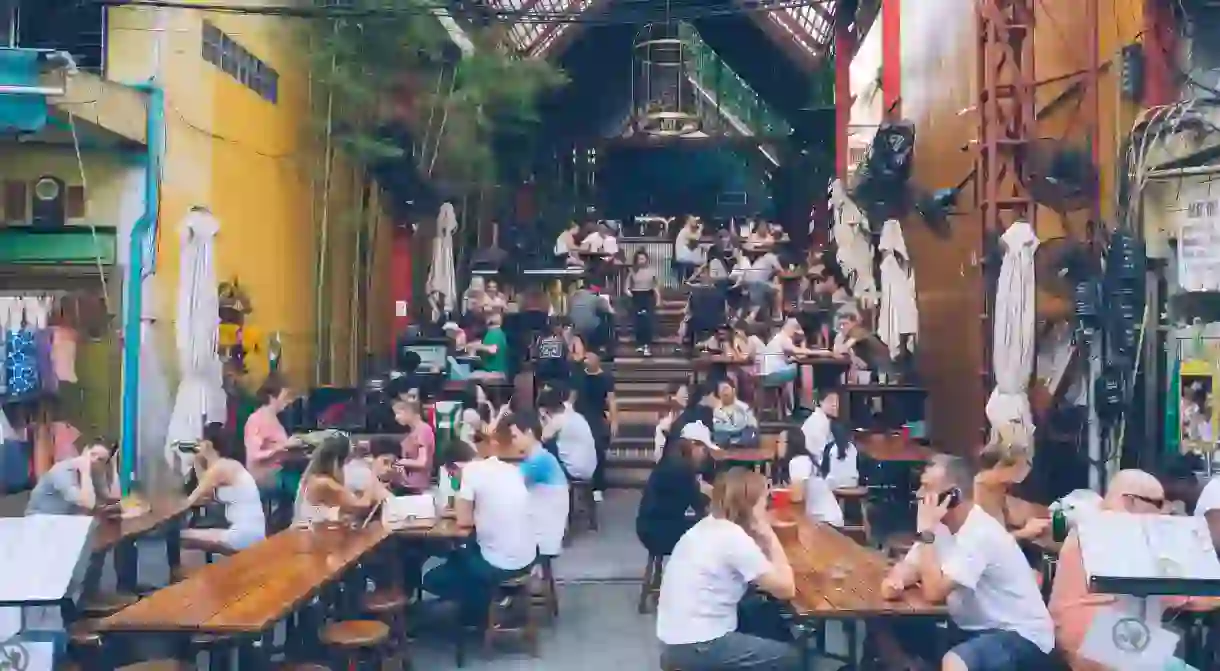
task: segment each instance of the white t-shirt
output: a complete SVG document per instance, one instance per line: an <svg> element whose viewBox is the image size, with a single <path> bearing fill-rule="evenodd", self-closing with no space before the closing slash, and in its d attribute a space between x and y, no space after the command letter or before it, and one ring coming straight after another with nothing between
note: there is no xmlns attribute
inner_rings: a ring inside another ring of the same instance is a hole
<svg viewBox="0 0 1220 671"><path fill-rule="evenodd" d="M657 610L657 637L666 645L681 645L711 641L737 630L737 607L749 584L770 570L770 563L755 541L740 526L730 521L707 515L686 532L675 546L664 571Z"/></svg>
<svg viewBox="0 0 1220 671"><path fill-rule="evenodd" d="M1029 565L1017 542L998 520L976 505L969 513L963 525L955 535L942 525L936 529L934 549L941 563L945 576L958 586L949 596L947 604L950 615L955 625L966 631L998 630L1013 631L1049 653L1054 646L1054 626ZM916 561L915 554L920 548L916 545L903 561L910 564Z"/></svg>
<svg viewBox="0 0 1220 671"><path fill-rule="evenodd" d="M612 235L603 236L601 247L601 251L605 254L610 255L616 255L619 251L619 245L616 237Z"/></svg>
<svg viewBox="0 0 1220 671"><path fill-rule="evenodd" d="M813 456L815 467L820 467L820 461L825 451L825 446L833 441L830 419L821 408L817 408L802 424L801 429L807 448ZM858 451L854 444L849 444L842 459L838 458L838 447L832 447L830 469L825 479L831 488L855 487L859 484L858 459Z"/></svg>
<svg viewBox="0 0 1220 671"><path fill-rule="evenodd" d="M343 468L344 485L348 489L354 492L361 493L367 491L372 485L374 478L371 465L368 460L360 458L351 460L346 463Z"/></svg>
<svg viewBox="0 0 1220 671"><path fill-rule="evenodd" d="M1204 517L1208 511L1220 509L1220 476L1214 476L1207 483L1200 494L1195 507L1194 515L1198 517Z"/></svg>
<svg viewBox="0 0 1220 671"><path fill-rule="evenodd" d="M592 232L583 238L581 242L581 249L586 252L603 253L603 245L605 238L598 232Z"/></svg>
<svg viewBox="0 0 1220 671"><path fill-rule="evenodd" d="M568 409L551 421L560 423L555 435L558 455L568 474L574 478L584 480L590 479L597 466L597 455L594 437L588 422L581 414L572 409Z"/></svg>
<svg viewBox="0 0 1220 671"><path fill-rule="evenodd" d="M703 259L700 248L697 244L691 249L690 244L694 238L694 234L685 226L678 233L675 242L674 258L679 261L690 263L702 263Z"/></svg>
<svg viewBox="0 0 1220 671"><path fill-rule="evenodd" d="M813 461L807 454L793 457L789 463L789 476L792 484L805 482L805 513L810 519L826 523L836 527L842 527L844 523L842 511L830 485L820 475L816 469Z"/></svg>
<svg viewBox="0 0 1220 671"><path fill-rule="evenodd" d="M531 528L531 497L519 467L493 457L469 463L461 471L461 485L457 498L474 503L474 519L479 548L484 559L493 566L510 571L521 569L530 564L537 556L536 536Z"/></svg>
<svg viewBox="0 0 1220 671"><path fill-rule="evenodd" d="M783 370L788 367L789 363L784 349L794 347L791 338L782 331L775 334L758 355L758 369L760 375L768 375Z"/></svg>

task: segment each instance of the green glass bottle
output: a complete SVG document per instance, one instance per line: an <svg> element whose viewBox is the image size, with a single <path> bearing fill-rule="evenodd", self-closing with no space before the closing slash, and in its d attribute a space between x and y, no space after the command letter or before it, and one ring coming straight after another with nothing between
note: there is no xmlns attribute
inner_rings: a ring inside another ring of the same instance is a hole
<svg viewBox="0 0 1220 671"><path fill-rule="evenodd" d="M1061 543L1066 540L1068 533L1068 521L1064 512L1061 507L1056 507L1052 513L1051 525L1052 537L1055 542Z"/></svg>

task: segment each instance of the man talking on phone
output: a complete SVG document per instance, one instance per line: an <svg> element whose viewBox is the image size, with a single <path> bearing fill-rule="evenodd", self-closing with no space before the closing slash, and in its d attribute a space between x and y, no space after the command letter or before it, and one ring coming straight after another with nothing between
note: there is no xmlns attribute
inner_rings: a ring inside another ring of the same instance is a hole
<svg viewBox="0 0 1220 671"><path fill-rule="evenodd" d="M917 515L917 543L881 584L885 598L897 598L907 589L916 588L923 598L933 603L946 603L950 614L949 651L939 659L942 671L1016 671L1044 668L1054 644L1053 624L1031 569L1017 543L999 521L974 504L973 497L974 470L965 459L941 454L932 460L922 474ZM936 660L940 651L912 649L919 643L938 640L934 632L908 631L905 624L889 630L896 636L881 636L888 641L878 641L880 647L896 654L895 643L903 648L902 653L927 660ZM926 668L908 657L897 668L909 669Z"/></svg>

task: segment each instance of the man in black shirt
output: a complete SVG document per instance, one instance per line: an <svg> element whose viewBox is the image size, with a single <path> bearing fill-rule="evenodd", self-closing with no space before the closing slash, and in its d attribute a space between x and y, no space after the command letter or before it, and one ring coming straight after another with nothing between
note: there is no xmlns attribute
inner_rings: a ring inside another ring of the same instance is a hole
<svg viewBox="0 0 1220 671"><path fill-rule="evenodd" d="M575 387L577 394L575 408L585 418L593 432L598 458L598 465L592 476L592 482L595 500L601 501L605 487L605 465L609 444L618 429L618 417L614 386L615 382L612 373L603 367L600 357L591 351L586 353L582 368L578 372L575 381Z"/></svg>
<svg viewBox="0 0 1220 671"><path fill-rule="evenodd" d="M565 324L560 318L552 318L549 325L550 332L539 339L535 346L534 356L535 362L535 376L536 382L540 387L543 383L558 384L567 384L569 376L568 348L564 333Z"/></svg>

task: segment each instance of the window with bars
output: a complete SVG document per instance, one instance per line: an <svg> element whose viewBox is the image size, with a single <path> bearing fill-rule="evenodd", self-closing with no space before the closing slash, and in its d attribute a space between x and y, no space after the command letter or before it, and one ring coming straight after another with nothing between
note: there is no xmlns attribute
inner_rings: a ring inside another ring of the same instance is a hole
<svg viewBox="0 0 1220 671"><path fill-rule="evenodd" d="M244 86L269 102L274 103L278 102L278 71L252 54L213 24L205 21L203 25L201 45L201 57L228 74Z"/></svg>

